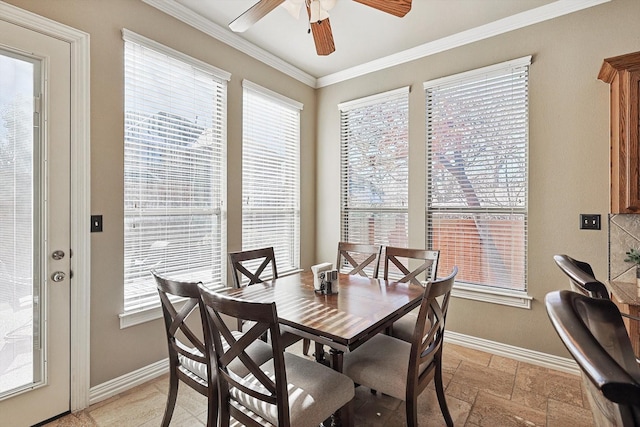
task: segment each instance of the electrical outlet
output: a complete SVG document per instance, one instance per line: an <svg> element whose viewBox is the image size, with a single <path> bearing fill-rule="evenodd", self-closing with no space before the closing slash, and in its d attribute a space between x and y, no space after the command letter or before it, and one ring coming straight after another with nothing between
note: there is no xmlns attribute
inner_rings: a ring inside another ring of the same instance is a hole
<svg viewBox="0 0 640 427"><path fill-rule="evenodd" d="M601 230L601 214L580 214L580 229L591 230Z"/></svg>

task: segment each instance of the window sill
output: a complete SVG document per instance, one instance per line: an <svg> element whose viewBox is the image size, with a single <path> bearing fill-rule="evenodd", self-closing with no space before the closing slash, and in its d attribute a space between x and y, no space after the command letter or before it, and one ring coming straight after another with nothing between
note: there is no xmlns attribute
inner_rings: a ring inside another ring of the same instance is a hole
<svg viewBox="0 0 640 427"><path fill-rule="evenodd" d="M120 329L124 329L133 326L159 319L163 317L162 308L158 300L157 305L152 305L136 310L131 310L118 315L120 323ZM184 299L176 297L176 301L174 304L177 310L180 310L184 304ZM214 287L212 291L223 289L223 287Z"/></svg>
<svg viewBox="0 0 640 427"><path fill-rule="evenodd" d="M118 315L120 322L120 329L123 329L151 321L162 318L162 310L160 306L151 307L139 310L126 312ZM178 307L182 307L182 303L178 303Z"/></svg>
<svg viewBox="0 0 640 427"><path fill-rule="evenodd" d="M484 287L456 283L452 291L452 296L467 299L504 305L526 309L531 309L531 301L534 299L525 292L493 289L488 289Z"/></svg>
<svg viewBox="0 0 640 427"><path fill-rule="evenodd" d="M293 269L295 270L290 270L283 272L279 273L278 275L280 278L300 273L304 271L303 269Z"/></svg>

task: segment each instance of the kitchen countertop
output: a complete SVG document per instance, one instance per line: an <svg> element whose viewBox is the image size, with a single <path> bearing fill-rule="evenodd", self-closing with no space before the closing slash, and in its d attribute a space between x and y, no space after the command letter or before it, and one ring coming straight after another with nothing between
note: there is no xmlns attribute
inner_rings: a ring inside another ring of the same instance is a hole
<svg viewBox="0 0 640 427"><path fill-rule="evenodd" d="M619 281L607 281L605 284L609 290L615 297L617 301L624 304L631 305L640 306L640 295L639 297L640 289L636 283Z"/></svg>

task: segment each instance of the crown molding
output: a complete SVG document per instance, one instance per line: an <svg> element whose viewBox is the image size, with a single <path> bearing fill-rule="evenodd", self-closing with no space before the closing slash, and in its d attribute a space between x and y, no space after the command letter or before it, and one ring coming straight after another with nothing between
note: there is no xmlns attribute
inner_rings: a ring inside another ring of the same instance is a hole
<svg viewBox="0 0 640 427"><path fill-rule="evenodd" d="M173 0L141 0L145 3L191 26L239 51L244 53L305 84L311 87L316 87L316 78L272 54L243 39L243 38L228 30L199 15L182 5Z"/></svg>
<svg viewBox="0 0 640 427"><path fill-rule="evenodd" d="M369 62L321 77L316 78L283 60L245 40L234 33L204 18L173 0L141 0L144 2L240 51L313 88L321 88L370 73L381 70L482 40L605 3L612 0L558 0L549 4L446 37Z"/></svg>
<svg viewBox="0 0 640 427"><path fill-rule="evenodd" d="M446 37L376 60L335 73L318 78L316 88L324 87L373 72L381 70L482 40L568 14L611 1L611 0L559 0L552 3L533 9Z"/></svg>

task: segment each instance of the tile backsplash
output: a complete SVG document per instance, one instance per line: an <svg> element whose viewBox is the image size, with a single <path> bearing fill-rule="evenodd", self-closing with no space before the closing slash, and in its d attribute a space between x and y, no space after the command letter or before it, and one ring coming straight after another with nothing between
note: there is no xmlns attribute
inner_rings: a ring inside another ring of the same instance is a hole
<svg viewBox="0 0 640 427"><path fill-rule="evenodd" d="M624 261L626 252L631 248L640 249L640 215L636 214L609 214L609 280L635 282L635 269L633 264Z"/></svg>

